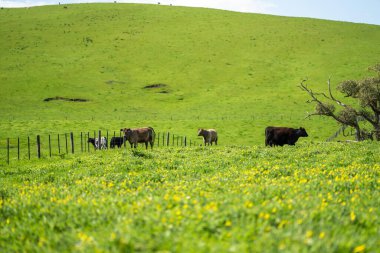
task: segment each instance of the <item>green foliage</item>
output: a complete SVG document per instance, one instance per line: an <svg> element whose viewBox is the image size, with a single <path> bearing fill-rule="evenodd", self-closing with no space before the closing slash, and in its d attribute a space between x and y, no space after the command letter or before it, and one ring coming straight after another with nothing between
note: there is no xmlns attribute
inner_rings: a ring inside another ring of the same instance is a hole
<svg viewBox="0 0 380 253"><path fill-rule="evenodd" d="M354 126L358 124L357 119L357 115L358 117L356 110L351 107L344 107L343 109L338 112L337 117L340 121L341 122L345 122L343 123L350 126Z"/></svg>
<svg viewBox="0 0 380 253"><path fill-rule="evenodd" d="M323 140L338 128L334 122L318 118L304 120L305 112L313 109L303 103L308 98L296 87L300 79L307 76L322 89L326 76L334 75L334 80L358 79L362 78L364 68L378 62L380 33L379 26L298 18L280 17L195 8L155 5L115 4L74 4L66 7L53 6L13 9L2 9L0 15L0 87L2 94L0 105L0 138L31 134L62 133L69 131L84 131L102 128L112 129L150 125L159 131L169 131L188 136L196 136L196 130L201 127L215 128L221 132L221 144L254 144L264 143L263 131L268 124L295 127L305 126L312 139ZM57 100L44 103L44 99L54 97L89 99L88 103ZM165 83L166 87L143 89L146 85Z"/></svg>
<svg viewBox="0 0 380 253"><path fill-rule="evenodd" d="M379 146L369 142L348 144L340 143L321 143L279 148L250 147L174 148L132 151L99 152L90 155L70 156L63 160L59 159L15 163L0 169L0 252L70 252L75 251L140 252L166 251L175 252L281 252L376 252L378 248L378 229L380 225L379 166Z"/></svg>
<svg viewBox="0 0 380 253"><path fill-rule="evenodd" d="M324 115L329 116L333 114L335 110L335 106L333 104L323 103L318 103L316 106L315 110L316 114L320 115Z"/></svg>

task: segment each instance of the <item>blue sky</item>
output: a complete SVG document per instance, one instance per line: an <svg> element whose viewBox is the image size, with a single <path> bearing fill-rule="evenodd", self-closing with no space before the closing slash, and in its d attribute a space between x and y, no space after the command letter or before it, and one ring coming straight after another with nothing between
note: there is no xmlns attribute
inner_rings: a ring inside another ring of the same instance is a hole
<svg viewBox="0 0 380 253"><path fill-rule="evenodd" d="M115 0L118 2L133 3L151 3L156 4L159 2L166 5L170 4L184 6L204 7L221 9L244 12L261 13L286 16L307 17L360 23L366 23L380 25L380 0ZM101 2L114 2L114 0L39 0L35 1L29 0L0 0L0 7L24 7L53 4L64 3L78 3Z"/></svg>

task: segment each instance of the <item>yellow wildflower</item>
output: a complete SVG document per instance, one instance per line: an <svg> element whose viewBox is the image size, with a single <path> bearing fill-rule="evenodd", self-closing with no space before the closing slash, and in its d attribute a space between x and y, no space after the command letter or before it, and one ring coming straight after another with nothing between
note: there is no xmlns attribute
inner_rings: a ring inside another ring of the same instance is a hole
<svg viewBox="0 0 380 253"><path fill-rule="evenodd" d="M249 201L245 201L244 206L247 208L252 208L253 206L253 202Z"/></svg>
<svg viewBox="0 0 380 253"><path fill-rule="evenodd" d="M355 221L356 217L355 213L352 211L351 210L350 217L351 221Z"/></svg>
<svg viewBox="0 0 380 253"><path fill-rule="evenodd" d="M353 251L353 253L359 253L364 252L366 247L364 246L366 245L360 245L356 247L355 247Z"/></svg>
<svg viewBox="0 0 380 253"><path fill-rule="evenodd" d="M313 231L309 230L306 232L306 237L309 238L311 238L313 235Z"/></svg>

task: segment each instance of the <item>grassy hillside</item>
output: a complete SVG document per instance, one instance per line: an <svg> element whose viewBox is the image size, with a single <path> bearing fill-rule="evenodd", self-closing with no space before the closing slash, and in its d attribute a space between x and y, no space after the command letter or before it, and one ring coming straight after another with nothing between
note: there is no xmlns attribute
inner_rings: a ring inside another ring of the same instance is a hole
<svg viewBox="0 0 380 253"><path fill-rule="evenodd" d="M0 137L79 130L101 129L117 129L121 127L149 125L160 131L168 130L182 135L195 136L197 127L212 127L220 130L220 144L241 144L264 143L263 129L268 125L305 126L312 140L325 140L337 127L336 123L320 119L304 120L306 112L313 108L304 102L309 98L296 86L307 75L316 89L326 89L326 78L331 76L334 84L342 80L360 78L367 74L366 68L379 61L380 49L380 26L240 13L216 10L167 6L123 4L78 4L72 5L0 10L0 85L1 91L0 112ZM87 99L89 102L43 101L55 96ZM146 89L142 88L152 84L166 84L161 88Z"/></svg>
<svg viewBox="0 0 380 253"><path fill-rule="evenodd" d="M270 149L258 146L247 147L187 148L172 148L133 152L129 151L97 152L90 155L76 156L60 159L13 163L0 169L0 252L7 252L182 252L378 252L379 247L380 203L379 189L380 169L379 144L369 142L351 144L327 143Z"/></svg>

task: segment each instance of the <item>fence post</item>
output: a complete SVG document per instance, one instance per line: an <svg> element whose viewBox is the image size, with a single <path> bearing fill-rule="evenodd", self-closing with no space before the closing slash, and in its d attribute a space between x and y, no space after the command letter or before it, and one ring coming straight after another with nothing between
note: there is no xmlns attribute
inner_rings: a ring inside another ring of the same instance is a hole
<svg viewBox="0 0 380 253"><path fill-rule="evenodd" d="M106 146L108 150L108 148L109 134L109 133L108 129L107 131L106 142Z"/></svg>
<svg viewBox="0 0 380 253"><path fill-rule="evenodd" d="M179 136L177 136L177 146L178 148L179 140Z"/></svg>
<svg viewBox="0 0 380 253"><path fill-rule="evenodd" d="M185 135L184 140L184 145L186 148L187 144L187 139Z"/></svg>
<svg viewBox="0 0 380 253"><path fill-rule="evenodd" d="M81 151L83 154L83 135L81 131Z"/></svg>
<svg viewBox="0 0 380 253"><path fill-rule="evenodd" d="M89 131L87 134L87 151L90 152L90 148L88 139L90 138Z"/></svg>
<svg viewBox="0 0 380 253"><path fill-rule="evenodd" d="M10 153L9 155L10 143L9 138L7 138L7 160L8 166L10 162L10 157L9 159Z"/></svg>
<svg viewBox="0 0 380 253"><path fill-rule="evenodd" d="M96 131L94 129L94 140L96 140ZM94 149L96 152L96 145L94 145ZM96 143L96 141L93 142Z"/></svg>
<svg viewBox="0 0 380 253"><path fill-rule="evenodd" d="M60 144L60 136L58 133L58 147L59 155L61 153Z"/></svg>
<svg viewBox="0 0 380 253"><path fill-rule="evenodd" d="M172 145L174 148L175 138L174 133L172 136Z"/></svg>
<svg viewBox="0 0 380 253"><path fill-rule="evenodd" d="M74 154L74 136L72 131L70 134L71 144L72 154Z"/></svg>
<svg viewBox="0 0 380 253"><path fill-rule="evenodd" d="M50 133L48 137L49 143L49 156L51 157L52 156L51 149L51 138Z"/></svg>
<svg viewBox="0 0 380 253"><path fill-rule="evenodd" d="M183 146L183 136L181 136L181 146Z"/></svg>
<svg viewBox="0 0 380 253"><path fill-rule="evenodd" d="M30 138L28 135L28 158L30 161Z"/></svg>
<svg viewBox="0 0 380 253"><path fill-rule="evenodd" d="M65 138L66 150L66 154L68 154L68 139L67 141L68 137L67 139L67 133L65 133Z"/></svg>
<svg viewBox="0 0 380 253"><path fill-rule="evenodd" d="M17 143L18 151L18 160L20 160L20 140L18 136L18 145Z"/></svg>
<svg viewBox="0 0 380 253"><path fill-rule="evenodd" d="M165 133L163 133L162 138L163 138L162 142L162 146L165 146Z"/></svg>
<svg viewBox="0 0 380 253"><path fill-rule="evenodd" d="M157 141L158 139L157 147L159 147L160 141L160 133L158 131L157 137L158 135ZM155 137L156 139L156 136Z"/></svg>
<svg viewBox="0 0 380 253"><path fill-rule="evenodd" d="M40 147L41 149L40 144L40 135L37 135L37 155L40 160L41 154L41 150Z"/></svg>
<svg viewBox="0 0 380 253"><path fill-rule="evenodd" d="M170 146L170 134L168 131L167 136L167 146Z"/></svg>
<svg viewBox="0 0 380 253"><path fill-rule="evenodd" d="M101 147L101 130L99 130L98 137L98 148L100 151Z"/></svg>

